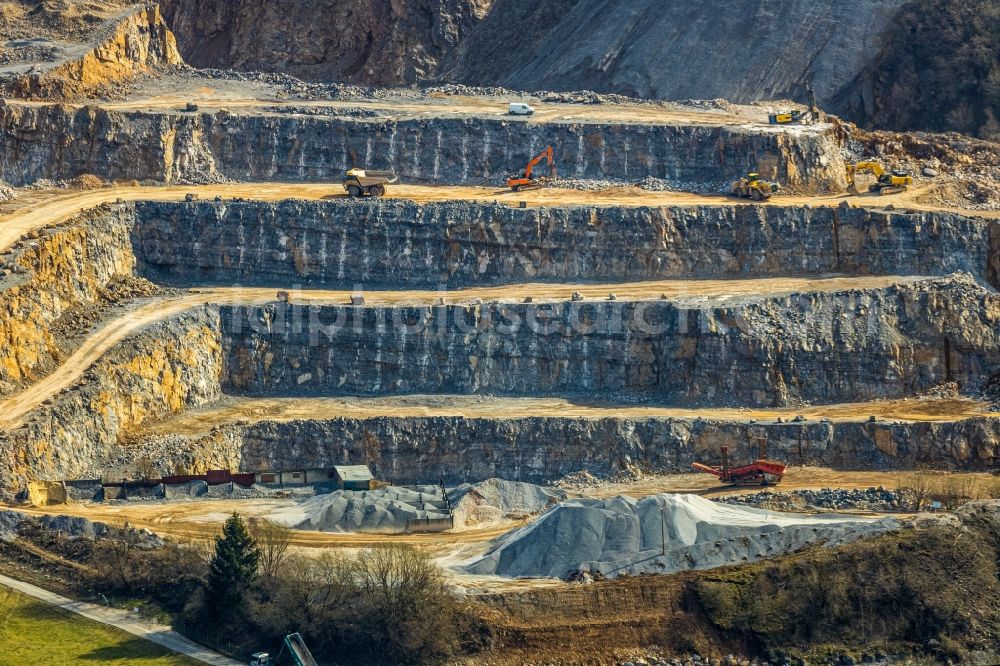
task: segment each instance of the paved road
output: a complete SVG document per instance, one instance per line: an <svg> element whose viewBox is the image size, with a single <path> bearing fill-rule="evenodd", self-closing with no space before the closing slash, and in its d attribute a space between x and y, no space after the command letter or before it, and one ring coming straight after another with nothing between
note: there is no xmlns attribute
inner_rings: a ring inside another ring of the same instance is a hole
<svg viewBox="0 0 1000 666"><path fill-rule="evenodd" d="M33 598L103 624L108 625L204 663L219 666L242 666L243 662L226 657L193 642L174 631L168 626L138 619L126 611L104 607L88 603L74 601L30 584L0 575L0 584Z"/></svg>

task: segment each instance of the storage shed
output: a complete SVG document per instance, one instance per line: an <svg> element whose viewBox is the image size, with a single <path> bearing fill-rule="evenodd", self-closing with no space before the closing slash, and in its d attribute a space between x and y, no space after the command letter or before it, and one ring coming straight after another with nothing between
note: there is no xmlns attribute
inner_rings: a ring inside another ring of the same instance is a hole
<svg viewBox="0 0 1000 666"><path fill-rule="evenodd" d="M369 490L374 478L369 468L364 465L356 465L352 466L334 466L334 477L337 483L338 489L349 490Z"/></svg>

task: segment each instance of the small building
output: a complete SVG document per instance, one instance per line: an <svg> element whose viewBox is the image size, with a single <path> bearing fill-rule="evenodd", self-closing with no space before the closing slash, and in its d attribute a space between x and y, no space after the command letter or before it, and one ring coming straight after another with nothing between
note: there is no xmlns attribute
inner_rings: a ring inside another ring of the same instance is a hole
<svg viewBox="0 0 1000 666"><path fill-rule="evenodd" d="M374 478L369 468L364 465L355 465L351 466L336 466L332 469L334 473L333 477L336 481L339 489L348 490L369 490Z"/></svg>
<svg viewBox="0 0 1000 666"><path fill-rule="evenodd" d="M299 486L306 485L306 474L304 470L298 471L281 471L279 474L279 483L283 486Z"/></svg>
<svg viewBox="0 0 1000 666"><path fill-rule="evenodd" d="M306 483L310 485L317 484L324 484L335 478L333 470L329 468L316 468L312 469L306 469L305 472Z"/></svg>

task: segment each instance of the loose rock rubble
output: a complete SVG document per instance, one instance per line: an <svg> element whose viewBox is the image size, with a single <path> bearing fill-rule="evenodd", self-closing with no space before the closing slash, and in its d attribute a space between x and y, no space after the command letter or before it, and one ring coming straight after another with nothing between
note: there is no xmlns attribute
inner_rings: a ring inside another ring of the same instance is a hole
<svg viewBox="0 0 1000 666"><path fill-rule="evenodd" d="M797 490L789 492L766 491L747 495L730 496L719 499L720 503L739 506L749 506L763 509L785 511L844 510L882 512L893 512L907 509L913 503L909 493L899 490L890 490L880 487L863 490L834 489L810 490Z"/></svg>
<svg viewBox="0 0 1000 666"><path fill-rule="evenodd" d="M23 530L36 527L62 533L72 539L117 539L129 537L137 548L156 548L163 545L163 540L144 529L135 529L128 526L119 527L100 522L91 521L81 517L58 515L31 516L17 511L5 510L0 512L0 541L9 541L18 537Z"/></svg>

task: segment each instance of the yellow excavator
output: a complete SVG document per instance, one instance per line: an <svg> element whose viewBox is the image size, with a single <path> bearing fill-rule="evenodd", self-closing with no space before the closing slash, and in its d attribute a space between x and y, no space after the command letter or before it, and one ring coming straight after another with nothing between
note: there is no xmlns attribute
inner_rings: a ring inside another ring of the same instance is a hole
<svg viewBox="0 0 1000 666"><path fill-rule="evenodd" d="M798 110L792 110L770 113L768 117L769 123L773 125L796 124L803 124L809 122L812 116L809 113Z"/></svg>
<svg viewBox="0 0 1000 666"><path fill-rule="evenodd" d="M750 173L747 177L742 178L734 183L731 189L731 195L742 198L747 198L757 201L768 200L781 189L778 184L762 180L759 173Z"/></svg>
<svg viewBox="0 0 1000 666"><path fill-rule="evenodd" d="M888 172L878 161L861 161L854 164L847 164L847 176L849 191L855 194L859 193L856 184L856 174L863 173L869 173L875 176L876 182L869 185L869 192L885 195L896 194L907 191L908 187L913 185L914 179L912 175L903 171L895 170Z"/></svg>

